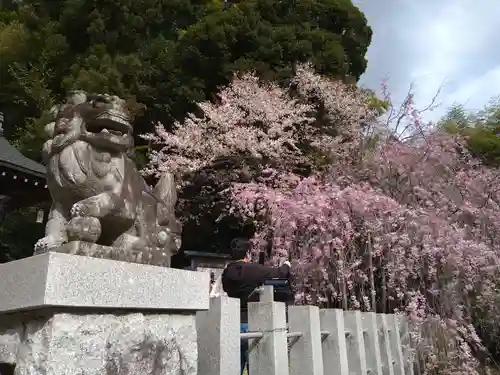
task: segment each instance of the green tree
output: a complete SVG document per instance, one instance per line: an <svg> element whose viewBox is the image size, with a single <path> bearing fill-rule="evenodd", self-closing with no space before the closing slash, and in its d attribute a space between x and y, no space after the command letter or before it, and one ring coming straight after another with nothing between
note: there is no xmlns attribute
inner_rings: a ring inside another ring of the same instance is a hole
<svg viewBox="0 0 500 375"><path fill-rule="evenodd" d="M463 105L455 103L448 110L445 116L439 120L438 125L439 126L451 132L454 132L468 128L471 124L471 115L466 110Z"/></svg>
<svg viewBox="0 0 500 375"><path fill-rule="evenodd" d="M391 105L391 102L385 99L380 99L372 89L364 88L360 88L359 90L363 93L369 97L368 107L376 112L378 116L381 116L387 112Z"/></svg>
<svg viewBox="0 0 500 375"><path fill-rule="evenodd" d="M232 6L227 10L210 14L185 32L179 42L179 60L190 77L206 90L207 94L214 93L220 85L228 83L235 71L254 70L262 77L269 79L281 79L290 77L295 62L311 61L319 72L343 79L348 78L357 81L366 68L365 54L371 39L371 31L363 14L348 0L323 0L319 1L301 0L292 2L268 0L243 1ZM200 71L211 72L200 76Z"/></svg>
<svg viewBox="0 0 500 375"><path fill-rule="evenodd" d="M127 99L136 116L136 134L150 131L153 122L160 121L169 124L194 110L193 103L213 96L221 85L225 85L236 71L252 69L269 79L285 79L291 74L295 62L311 60L321 73L356 81L366 68L365 54L371 39L371 31L363 14L348 0L300 0L292 2L251 0L229 3L219 0L178 0L168 1L146 0L25 0L0 11L0 45L2 49L2 62L0 66L0 109L5 113L6 136L17 139L21 149L35 158L43 140L40 130L45 111L62 99L68 90L76 88L116 94Z"/></svg>
<svg viewBox="0 0 500 375"><path fill-rule="evenodd" d="M138 117L138 132L144 130L145 124L149 125L151 119L146 115L158 112L171 113L161 103L162 96L168 104L176 99L172 92L162 92L155 88L159 70L163 72L163 80L169 81L171 76L175 76L173 44L180 29L188 27L216 7L214 1L142 1L112 0L103 2L95 0L36 1L25 0L12 11L0 11L0 45L4 45L0 67L0 108L5 114L5 129L8 137L18 139L22 150L32 156L38 156L42 141L39 130L44 121L40 117L54 104L62 99L68 90L76 88L99 92L110 92L128 99L132 110L141 115L141 109L147 109L147 113ZM18 42L11 42L11 33L17 37ZM189 101L189 96L185 94L184 101Z"/></svg>
<svg viewBox="0 0 500 375"><path fill-rule="evenodd" d="M453 133L460 133L466 137L469 149L473 154L489 165L500 166L500 98L493 98L487 106L482 110L475 113L470 113L465 110L463 106L457 104L451 107L443 118L439 121L438 125Z"/></svg>
<svg viewBox="0 0 500 375"><path fill-rule="evenodd" d="M0 263L6 262L22 258L27 257L33 254L33 246L36 241L44 235L44 229L42 224L36 222L38 207L26 207L28 208L17 209L7 214L3 219L0 225Z"/></svg>

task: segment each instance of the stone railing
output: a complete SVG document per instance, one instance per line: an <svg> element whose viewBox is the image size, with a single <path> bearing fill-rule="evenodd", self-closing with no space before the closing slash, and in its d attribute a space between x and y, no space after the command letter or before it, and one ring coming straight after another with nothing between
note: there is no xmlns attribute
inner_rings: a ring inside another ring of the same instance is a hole
<svg viewBox="0 0 500 375"><path fill-rule="evenodd" d="M43 254L0 265L0 370L3 374L30 375L151 375L238 375L240 371L240 340L249 340L249 357L250 375L413 375L417 373L409 359L407 327L397 315L323 309L312 306L290 306L274 301L272 286L262 287L260 302L249 303L249 333L240 333L239 300L225 297L209 299L208 292L209 277L207 273L182 270L57 253Z"/></svg>
<svg viewBox="0 0 500 375"><path fill-rule="evenodd" d="M239 300L226 297L211 298L209 310L197 312L198 352L198 373L205 375L235 375L240 373L240 340L249 340L249 375L365 375L415 375L414 367L410 360L408 328L402 317L392 314L380 314L355 311L344 311L337 309L320 309L314 306L292 306L286 307L284 303L272 301L272 287L265 286L259 303L250 303L248 308L249 318L249 333L240 333Z"/></svg>

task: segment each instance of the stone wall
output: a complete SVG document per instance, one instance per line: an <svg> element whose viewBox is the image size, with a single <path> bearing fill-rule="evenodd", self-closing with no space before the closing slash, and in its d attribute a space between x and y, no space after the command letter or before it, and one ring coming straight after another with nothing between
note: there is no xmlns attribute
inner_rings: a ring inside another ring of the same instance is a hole
<svg viewBox="0 0 500 375"><path fill-rule="evenodd" d="M55 313L50 315L36 317L25 315L25 319L8 319L3 322L0 331L0 362L16 365L15 373L21 375L38 375L47 373L61 375L134 375L138 374L159 375L169 374L176 375L195 375L197 371L197 351L195 322L193 315L165 314L121 313L115 314Z"/></svg>

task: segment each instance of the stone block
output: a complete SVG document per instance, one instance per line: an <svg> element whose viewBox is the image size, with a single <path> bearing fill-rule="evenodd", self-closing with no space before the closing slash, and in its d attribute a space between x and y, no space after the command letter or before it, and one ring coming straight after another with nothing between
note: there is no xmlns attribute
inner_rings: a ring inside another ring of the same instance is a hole
<svg viewBox="0 0 500 375"><path fill-rule="evenodd" d="M346 341L349 370L350 374L368 374L368 370L366 360L366 356L362 318L360 311L344 311L344 322L347 335Z"/></svg>
<svg viewBox="0 0 500 375"><path fill-rule="evenodd" d="M349 375L348 358L347 354L346 339L345 335L346 333L344 322L344 312L340 309L320 309L320 316L321 330L329 332L329 335L324 339L322 344L323 354L323 361L325 374L330 374L333 372L337 375Z"/></svg>
<svg viewBox="0 0 500 375"><path fill-rule="evenodd" d="M154 310L192 312L209 309L209 277L207 273L168 268L52 252L50 252L0 265L0 314L18 311L41 309L49 307L65 307L90 309L135 310L147 311Z"/></svg>
<svg viewBox="0 0 500 375"><path fill-rule="evenodd" d="M23 331L23 326L21 321L15 317L11 316L2 316L0 319L0 363L10 364L12 365L16 363L16 358L17 352L21 342Z"/></svg>
<svg viewBox="0 0 500 375"><path fill-rule="evenodd" d="M293 343L289 353L290 371L290 375L300 375L304 374L313 375L323 375L324 371L321 338L321 333L319 309L317 306L290 306L288 310L289 328L289 332L301 332L302 336L297 341Z"/></svg>
<svg viewBox="0 0 500 375"><path fill-rule="evenodd" d="M205 375L224 375L239 374L241 366L239 353L241 349L240 342L240 302L238 299L222 296L210 299L211 306L209 311L201 311L197 313L196 322L198 334L198 365L199 373Z"/></svg>
<svg viewBox="0 0 500 375"><path fill-rule="evenodd" d="M249 327L249 332L264 332L264 337L260 340L249 340L249 374L254 375L289 375L289 367L287 342L286 311L285 303L279 302L250 302L248 305Z"/></svg>
<svg viewBox="0 0 500 375"><path fill-rule="evenodd" d="M197 346L195 320L195 315L169 314L92 314L56 313L27 321L24 334L25 338L18 349L15 375L146 375L197 375Z"/></svg>

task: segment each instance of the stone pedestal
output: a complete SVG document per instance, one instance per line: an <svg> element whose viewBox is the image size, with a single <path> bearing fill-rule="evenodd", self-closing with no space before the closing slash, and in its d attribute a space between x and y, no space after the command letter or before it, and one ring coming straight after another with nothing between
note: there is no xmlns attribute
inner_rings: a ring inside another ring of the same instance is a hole
<svg viewBox="0 0 500 375"><path fill-rule="evenodd" d="M209 275L205 273L188 271L57 253L48 253L0 265L0 363L15 364L15 375L197 375L197 339L195 321L196 311L207 310L209 306L208 290Z"/></svg>

